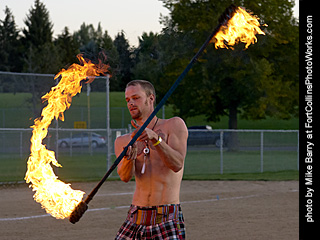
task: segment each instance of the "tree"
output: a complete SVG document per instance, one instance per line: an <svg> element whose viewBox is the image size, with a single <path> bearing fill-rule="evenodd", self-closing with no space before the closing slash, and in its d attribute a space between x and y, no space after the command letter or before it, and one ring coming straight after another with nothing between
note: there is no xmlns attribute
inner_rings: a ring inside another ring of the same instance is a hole
<svg viewBox="0 0 320 240"><path fill-rule="evenodd" d="M55 46L56 46L59 53L60 60L62 64L66 68L76 61L76 55L79 54L79 50L76 42L73 37L69 32L69 31L68 27L65 27L61 34L54 40Z"/></svg>
<svg viewBox="0 0 320 240"><path fill-rule="evenodd" d="M80 53L84 55L82 56L89 59L93 62L97 62L103 60L105 64L109 64L111 72L112 78L110 82L110 87L114 90L119 90L119 83L117 77L117 71L115 70L117 67L119 58L117 50L112 40L107 31L103 32L100 22L96 30L92 24L88 25L87 26L84 22L81 26L79 31L77 31L73 34L74 38L78 45ZM105 83L101 81L92 85L92 90L103 91Z"/></svg>
<svg viewBox="0 0 320 240"><path fill-rule="evenodd" d="M49 42L52 42L53 28L53 24L51 22L49 17L49 13L44 4L39 1L41 0L35 0L34 7L31 7L28 14L26 20L25 18L24 22L27 27L28 28L23 29L24 38L27 45L40 46L41 46Z"/></svg>
<svg viewBox="0 0 320 240"><path fill-rule="evenodd" d="M21 70L21 66L20 55L21 45L19 41L19 31L15 23L14 17L9 9L6 5L5 11L5 16L4 20L0 20L0 71L10 71L17 72Z"/></svg>
<svg viewBox="0 0 320 240"><path fill-rule="evenodd" d="M34 6L30 9L26 19L24 22L27 26L22 31L24 35L22 38L22 41L25 48L24 61L24 71L28 72L47 73L53 73L57 72L60 68L60 61L58 57L57 51L53 43L53 25L50 20L49 13L44 4L39 1L41 0L35 0Z"/></svg>
<svg viewBox="0 0 320 240"><path fill-rule="evenodd" d="M24 61L23 70L24 72L39 73L48 73L52 74L58 72L61 66L58 52L53 42L53 25L50 20L49 13L44 4L37 0L35 0L34 7L31 7L24 22L26 26L23 30L22 42L24 46L23 63ZM31 102L33 107L34 116L38 118L40 111L37 107L37 104L40 100L42 95L50 90L50 89L55 83L52 78L50 82L45 80L34 77L28 82L29 90L32 94Z"/></svg>
<svg viewBox="0 0 320 240"><path fill-rule="evenodd" d="M159 36L150 31L149 35L144 32L139 40L139 46L135 49L134 54L135 56L134 61L134 66L132 70L135 79L146 79L152 82L159 77L160 72L159 69L159 53L160 55Z"/></svg>
<svg viewBox="0 0 320 240"><path fill-rule="evenodd" d="M87 25L86 23L82 23L79 30L74 32L73 35L73 37L77 43L79 48L84 46L88 44L90 41L94 41L95 39L95 30L93 25L91 24Z"/></svg>
<svg viewBox="0 0 320 240"><path fill-rule="evenodd" d="M106 63L110 65L110 71L112 78L111 76L110 83L110 89L113 91L122 91L124 90L120 88L119 78L118 80L116 74L118 73L114 70L118 68L117 67L119 62L119 55L116 47L112 39L109 35L107 31L105 31L102 38L101 45L101 50L105 53L106 57Z"/></svg>
<svg viewBox="0 0 320 240"><path fill-rule="evenodd" d="M119 82L119 86L121 90L123 90L128 82L132 80L132 75L131 68L133 67L132 54L128 41L125 37L125 33L123 31L119 33L118 33L115 38L113 42L117 50L119 58L119 62L117 67L118 68L114 69L115 76L112 76L117 78Z"/></svg>
<svg viewBox="0 0 320 240"><path fill-rule="evenodd" d="M208 46L205 54L199 60L201 64L195 64L192 70L184 80L184 83L173 99L174 104L183 118L201 114L206 114L207 120L218 121L222 115L229 115L229 128L236 129L238 113L242 118L253 119L262 119L268 116L288 119L298 114L298 26L292 15L293 3L288 0L274 1L233 1L237 5L247 7L263 19L262 23L269 23L266 29L266 36L258 36L258 44L251 46L246 50L242 50L244 45L237 46L234 51L223 49L215 50L213 46ZM173 0L162 0L169 10L172 23L172 29L192 38L195 43L192 54L197 50L217 24L219 15L230 5L231 1ZM188 53L183 59L191 59ZM171 74L176 78L178 74Z"/></svg>
<svg viewBox="0 0 320 240"><path fill-rule="evenodd" d="M190 49L189 46L192 45L192 39L185 37L185 35L178 31L169 27L165 27L160 34L155 34L150 31L149 35L145 32L139 40L139 45L135 52L135 64L133 70L134 76L135 78L146 79L152 82L157 88L157 99L160 101L169 89L175 79L179 76L183 69L188 63L185 57ZM175 96L180 96L179 92L183 89L184 83L182 81L180 85L176 90L175 94L169 98L166 104L173 103L175 108ZM170 21L167 21L165 24L170 25Z"/></svg>
<svg viewBox="0 0 320 240"><path fill-rule="evenodd" d="M98 49L97 34L95 29L93 25L91 24L88 25L84 23L80 26L80 30L74 32L73 37L78 45L79 51L83 54L84 58L92 58L92 57L97 55L98 53ZM99 25L100 27L100 22Z"/></svg>

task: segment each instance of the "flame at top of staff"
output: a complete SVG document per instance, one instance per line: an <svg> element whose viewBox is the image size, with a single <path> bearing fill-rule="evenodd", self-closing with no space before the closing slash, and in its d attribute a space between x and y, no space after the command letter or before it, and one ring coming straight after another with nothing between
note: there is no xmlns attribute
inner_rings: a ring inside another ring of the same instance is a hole
<svg viewBox="0 0 320 240"><path fill-rule="evenodd" d="M69 217L73 210L83 198L84 192L78 190L74 190L67 184L57 178L53 170L51 164L57 167L62 167L55 158L55 153L47 149L42 142L47 135L49 126L54 118L64 120L63 112L70 107L72 97L81 91L81 81L89 76L98 76L107 72L109 66L101 63L96 65L89 61L87 63L80 54L78 58L82 65L72 64L67 70L63 70L56 75L60 79L59 84L53 87L49 93L41 98L48 101L47 106L42 110L41 117L35 120L34 122L31 140L31 152L27 164L27 171L25 177L26 183L31 183L30 186L35 192L34 197L35 201L41 204L43 208L55 218L62 219Z"/></svg>
<svg viewBox="0 0 320 240"><path fill-rule="evenodd" d="M230 46L233 46L240 42L246 43L245 48L246 50L250 44L254 44L257 41L256 34L265 34L260 28L259 18L247 12L241 7L237 7L235 11L233 16L228 21L226 25L222 25L219 31L212 39L215 43L215 48L229 48L234 49Z"/></svg>

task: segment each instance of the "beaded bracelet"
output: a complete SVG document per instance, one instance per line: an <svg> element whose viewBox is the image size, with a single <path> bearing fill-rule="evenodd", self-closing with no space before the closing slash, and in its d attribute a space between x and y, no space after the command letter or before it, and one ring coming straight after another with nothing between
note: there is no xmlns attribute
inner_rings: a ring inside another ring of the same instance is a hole
<svg viewBox="0 0 320 240"><path fill-rule="evenodd" d="M158 145L162 142L162 139L159 135L158 137L158 141L157 142L153 144L153 146L157 146Z"/></svg>

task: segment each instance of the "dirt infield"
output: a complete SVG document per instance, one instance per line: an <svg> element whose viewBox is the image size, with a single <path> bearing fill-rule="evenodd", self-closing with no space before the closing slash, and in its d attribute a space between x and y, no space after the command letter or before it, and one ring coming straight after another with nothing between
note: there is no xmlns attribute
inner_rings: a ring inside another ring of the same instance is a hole
<svg viewBox="0 0 320 240"><path fill-rule="evenodd" d="M232 239L254 239L263 240L278 239L287 240L298 239L298 181L274 182L252 181L183 181L181 191L181 204L185 219L187 234L187 239L195 240ZM89 205L89 209L78 223L73 225L67 220L57 220L46 214L44 210L32 198L33 193L26 185L12 186L0 186L0 239L10 240L27 239L38 240L65 239L69 240L90 239L113 239L126 216L131 200L134 189L134 181L126 184L119 181L111 181L104 184ZM71 186L75 189L80 189L89 193L97 183L75 183Z"/></svg>

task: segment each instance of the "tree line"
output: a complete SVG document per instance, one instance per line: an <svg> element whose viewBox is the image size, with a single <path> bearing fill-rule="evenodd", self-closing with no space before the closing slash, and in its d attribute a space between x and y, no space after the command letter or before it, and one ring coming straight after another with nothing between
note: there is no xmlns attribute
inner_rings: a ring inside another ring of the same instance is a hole
<svg viewBox="0 0 320 240"><path fill-rule="evenodd" d="M263 119L268 116L284 119L289 119L298 115L298 50L299 43L298 20L293 17L293 1L287 0L233 0L224 0L220 1L210 0L161 0L169 12L169 16L161 16L159 20L163 27L160 33L143 33L139 38L139 47L131 47L123 31L118 33L113 40L109 35L107 30L103 31L101 24L95 27L91 24L83 23L77 31L71 33L66 26L58 37L53 37L53 24L50 20L45 4L39 0L35 0L34 6L30 9L24 22L26 27L19 31L15 23L13 14L9 8L5 8L5 17L0 23L0 71L44 73L55 73L77 61L75 56L80 53L95 62L102 53L106 55L105 63L109 64L112 76L111 83L111 91L123 91L127 82L134 79L146 79L155 84L158 95L156 99L161 99L172 84L182 72L190 60L218 23L219 15L232 3L249 9L261 18L260 23L269 25L262 28L266 35L258 36L258 43L243 51L243 44L237 45L234 50L224 49L215 49L212 43L194 66L168 101L174 107L175 113L184 118L200 115L204 115L208 121L219 121L221 116L229 115L229 128L237 128L237 116L247 119ZM97 82L91 86L96 92L105 88ZM12 91L12 85L7 83L6 88L2 87L2 91Z"/></svg>
<svg viewBox="0 0 320 240"><path fill-rule="evenodd" d="M12 11L6 6L4 11L5 15L4 19L0 21L0 71L55 74L63 68L66 68L73 63L77 62L76 54L82 53L86 58L97 61L99 54L103 53L108 56L107 60L111 67L113 74L113 79L111 86L114 91L118 91L122 90L123 84L131 78L130 69L132 66L132 61L131 57L133 50L129 45L124 32L118 33L114 40L109 35L107 31L103 30L100 22L96 28L91 24L83 23L77 31L71 33L67 26L57 37L53 38L53 24L50 20L49 13L44 3L39 0L35 0L34 4L26 15L24 22L25 26L21 31L17 29ZM12 91L13 86L6 84L7 88L1 90L4 92ZM96 90L101 89L101 86L91 86ZM24 88L14 90L22 92Z"/></svg>

